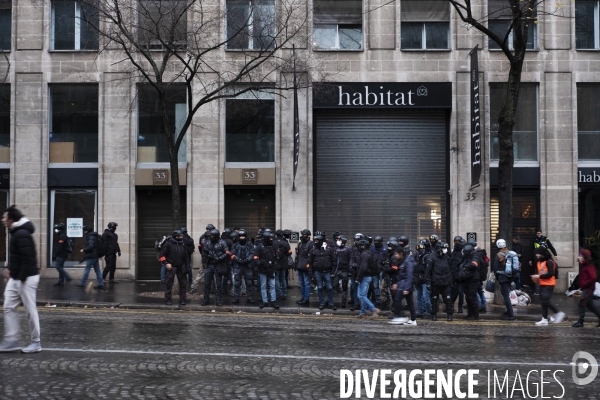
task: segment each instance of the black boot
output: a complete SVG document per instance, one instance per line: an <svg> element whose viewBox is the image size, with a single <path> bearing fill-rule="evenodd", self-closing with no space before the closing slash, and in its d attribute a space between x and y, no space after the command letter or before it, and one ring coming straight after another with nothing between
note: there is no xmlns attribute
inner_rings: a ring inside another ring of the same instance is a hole
<svg viewBox="0 0 600 400"><path fill-rule="evenodd" d="M584 327L583 321L580 320L578 321L571 326L575 328L580 328Z"/></svg>
<svg viewBox="0 0 600 400"><path fill-rule="evenodd" d="M453 321L453 319L452 314L448 314L447 319L447 321Z"/></svg>
<svg viewBox="0 0 600 400"><path fill-rule="evenodd" d="M463 313L463 307L459 305L458 309L458 313L461 314Z"/></svg>

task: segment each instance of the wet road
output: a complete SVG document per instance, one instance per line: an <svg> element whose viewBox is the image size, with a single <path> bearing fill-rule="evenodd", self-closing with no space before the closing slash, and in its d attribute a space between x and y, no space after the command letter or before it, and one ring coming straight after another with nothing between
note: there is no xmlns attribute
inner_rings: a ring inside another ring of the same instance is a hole
<svg viewBox="0 0 600 400"><path fill-rule="evenodd" d="M575 385L570 362L577 351L587 351L600 360L600 328L587 327L578 331L565 322L561 326L536 327L530 322L507 324L492 321L473 323L462 321L453 323L424 321L415 327L389 325L386 318L363 320L342 317L245 314L212 314L181 311L139 311L41 308L40 312L43 353L30 355L15 353L0 354L0 399L258 399L340 399L340 369L366 369L371 380L375 370L391 369L389 393L395 389L393 374L400 369L415 373L416 383L407 384L406 398L419 398L425 395L408 391L408 387L419 389L423 377L414 370L441 370L445 374L462 369L479 369L473 389L480 398L535 398L550 397L569 399L600 399L600 378L585 386ZM456 398L468 388L467 374L458 379L459 393L440 392L443 398ZM507 370L508 378L503 389L499 389ZM378 381L374 398L380 398L380 386ZM362 384L360 398L369 398ZM400 372L397 388L402 389L402 376ZM499 385L493 385L494 371L498 379ZM436 395L437 385L432 384L431 391ZM488 370L492 381L488 386ZM541 369L547 371L541 379Z"/></svg>

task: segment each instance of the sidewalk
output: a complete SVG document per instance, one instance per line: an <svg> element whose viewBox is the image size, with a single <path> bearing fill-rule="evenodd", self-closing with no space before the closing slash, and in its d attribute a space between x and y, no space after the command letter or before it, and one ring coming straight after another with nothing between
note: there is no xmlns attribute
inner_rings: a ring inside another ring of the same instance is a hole
<svg viewBox="0 0 600 400"><path fill-rule="evenodd" d="M121 281L117 284L106 283L105 290L92 289L96 283L95 279L88 281L87 287L81 288L74 285L74 281L62 287L53 286L57 279L41 279L38 290L37 301L39 307L44 306L50 303L59 307L84 307L107 308L140 309L179 309L178 297L174 296L172 306L166 306L162 297L144 297L139 293L145 293L156 296L164 290L164 286L158 282L146 281ZM358 311L350 312L349 307L341 309L341 293L335 293L334 299L338 309L334 311L327 308L321 311L318 307L318 298L316 292L311 293L311 303L309 307L298 306L296 302L300 297L300 289L295 286L288 290L287 300L279 300L279 313L294 314L314 314L318 312L322 314L347 315L358 315ZM269 313L276 311L271 307L267 307L261 310L258 306L260 296L259 292L255 292L254 298L257 304L251 305L246 305L246 297L240 297L240 304L231 306L232 297L228 295L223 296L222 307L215 307L215 297L211 294L211 304L207 306L201 306L201 294L189 295L187 305L180 308L187 310L202 311ZM561 311L565 312L570 320L576 320L578 316L577 304L580 297L567 297L561 293L555 293L552 299ZM533 304L526 307L514 307L516 320L538 321L541 317L541 309L539 303L539 296L532 296ZM488 305L488 312L479 316L483 319L501 319L502 315L505 310L503 306ZM597 323L596 317L591 313L587 313L589 322ZM455 320L466 318L466 306L464 314L455 314ZM446 314L441 312L444 307L442 303L438 317L444 321ZM4 279L0 284L0 291L4 292Z"/></svg>

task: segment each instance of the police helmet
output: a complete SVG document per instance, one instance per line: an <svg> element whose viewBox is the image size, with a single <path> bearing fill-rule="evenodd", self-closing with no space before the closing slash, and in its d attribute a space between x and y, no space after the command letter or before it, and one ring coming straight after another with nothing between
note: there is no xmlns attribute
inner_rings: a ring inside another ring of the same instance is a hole
<svg viewBox="0 0 600 400"><path fill-rule="evenodd" d="M409 238L405 235L401 235L398 240L400 244L401 245L405 247L405 246L409 245Z"/></svg>
<svg viewBox="0 0 600 400"><path fill-rule="evenodd" d="M83 225L82 229L83 231L92 232L93 230L93 228L89 225Z"/></svg>
<svg viewBox="0 0 600 400"><path fill-rule="evenodd" d="M115 228L119 225L115 222L109 222L107 226L108 228L108 229L112 230L117 229Z"/></svg>
<svg viewBox="0 0 600 400"><path fill-rule="evenodd" d="M65 229L65 225L62 223L57 223L59 224L55 224L54 227L55 230L63 231Z"/></svg>

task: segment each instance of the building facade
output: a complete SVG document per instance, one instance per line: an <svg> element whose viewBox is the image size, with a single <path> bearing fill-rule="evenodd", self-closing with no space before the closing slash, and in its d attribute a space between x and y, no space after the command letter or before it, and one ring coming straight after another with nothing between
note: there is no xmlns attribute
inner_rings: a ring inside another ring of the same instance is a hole
<svg viewBox="0 0 600 400"><path fill-rule="evenodd" d="M476 30L465 27L447 1L369 0L324 1L306 0L310 15L307 39L296 44L336 74L326 84L298 90L300 134L297 171L294 179L294 96L259 93L216 101L200 108L178 156L185 225L196 241L207 223L248 228L252 234L259 225L280 229L340 231L350 238L356 232L382 237L409 235L412 244L433 233L450 242L455 235L474 237L490 250L498 228L497 171L498 158L497 121L509 65L498 46ZM122 278L159 279L153 240L172 231L168 155L159 129L161 119L153 93L99 52L98 38L82 24L66 23L86 11L77 2L50 0L44 2L0 0L0 44L6 57L0 60L0 72L7 71L5 82L0 85L0 206L15 203L34 222L43 276L54 276L51 259L54 223L67 223L75 238L75 254L84 241L77 236L82 222L103 230L109 221L117 221L122 253L116 274ZM541 228L557 248L562 275L559 288L567 288L567 271L575 271L579 246L600 241L600 74L599 1L577 1L557 8L556 2L544 2L530 31L515 131L514 224L529 262L536 228ZM478 49L482 129L481 186L471 189L471 120L469 52L477 45ZM186 93L173 87L169 112L177 127L186 112ZM503 8L499 0L478 0L474 9L481 17ZM500 13L488 22L489 29L501 32L507 24ZM67 264L75 272L83 268L76 255ZM222 0L215 5L224 9L240 2ZM221 34L225 37L232 22L224 21ZM1 241L0 255L6 259L6 240ZM235 46L248 47L254 44L236 42Z"/></svg>

